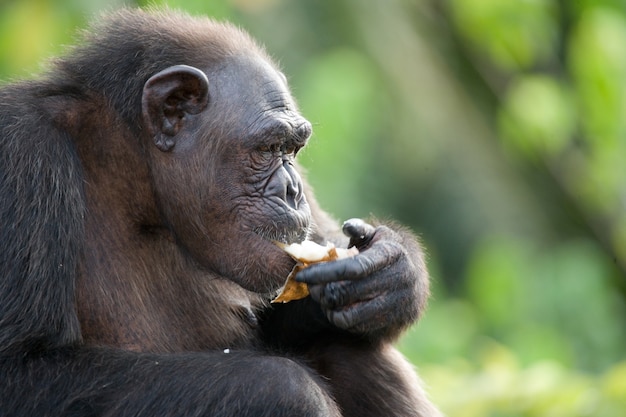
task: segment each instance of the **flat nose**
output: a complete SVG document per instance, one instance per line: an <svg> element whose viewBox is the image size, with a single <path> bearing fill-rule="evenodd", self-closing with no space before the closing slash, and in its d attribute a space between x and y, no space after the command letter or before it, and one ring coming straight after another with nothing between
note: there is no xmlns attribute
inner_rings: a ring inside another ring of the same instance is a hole
<svg viewBox="0 0 626 417"><path fill-rule="evenodd" d="M293 166L290 161L285 161L273 174L268 183L265 193L266 196L273 196L278 197L291 208L297 210L299 209L300 204L304 198L302 181L300 176Z"/></svg>

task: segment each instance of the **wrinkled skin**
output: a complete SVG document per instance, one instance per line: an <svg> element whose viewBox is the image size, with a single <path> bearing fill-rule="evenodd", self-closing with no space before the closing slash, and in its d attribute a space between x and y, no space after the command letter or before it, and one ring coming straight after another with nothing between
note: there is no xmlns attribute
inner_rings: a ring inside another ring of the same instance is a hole
<svg viewBox="0 0 626 417"><path fill-rule="evenodd" d="M306 237L311 220L311 213L304 194L304 186L295 166L295 156L311 136L311 125L298 112L281 74L266 62L246 56L236 56L216 69L204 69L212 74L208 92L209 104L201 114L186 116L173 149L167 153L151 148L157 191L167 221L182 243L200 263L252 291L269 293L279 287L293 265L293 261L271 242L278 241L289 243L301 241ZM172 190L180 190L180 184L188 184L179 196L171 197ZM197 167L205 175L198 175L198 170L188 167ZM229 114L228 118L216 117L221 114ZM214 160L210 167L203 161ZM268 254L259 258L258 253Z"/></svg>

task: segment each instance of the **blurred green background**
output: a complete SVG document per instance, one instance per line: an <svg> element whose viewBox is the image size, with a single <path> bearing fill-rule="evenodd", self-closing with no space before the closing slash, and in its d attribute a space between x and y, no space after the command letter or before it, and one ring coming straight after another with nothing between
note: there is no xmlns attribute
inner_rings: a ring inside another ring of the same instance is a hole
<svg viewBox="0 0 626 417"><path fill-rule="evenodd" d="M314 138L300 158L323 206L339 219L372 214L396 219L414 228L428 248L434 295L426 315L402 340L399 346L418 368L435 402L451 417L491 416L622 417L626 411L626 9L623 0L300 0L166 0L150 2L233 21L253 34L281 64L306 117L314 124ZM76 29L100 11L149 2L58 0L0 1L0 78L5 82L41 72L46 59L60 53L76 39Z"/></svg>

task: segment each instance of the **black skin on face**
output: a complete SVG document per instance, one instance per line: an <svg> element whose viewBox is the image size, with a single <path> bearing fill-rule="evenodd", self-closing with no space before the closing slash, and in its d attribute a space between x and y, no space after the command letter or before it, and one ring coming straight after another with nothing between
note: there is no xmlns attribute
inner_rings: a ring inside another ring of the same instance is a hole
<svg viewBox="0 0 626 417"><path fill-rule="evenodd" d="M232 26L173 12L122 10L96 21L80 43L38 80L10 84L0 88L0 324L0 374L7 383L0 393L0 412L12 416L188 416L439 416L427 399L413 370L390 344L421 315L428 293L428 276L421 247L413 235L397 225L350 219L342 229L319 207L307 183L298 173L297 154L311 136L311 125L300 115L281 72L247 35ZM273 241L289 243L305 239L359 247L360 254L350 259L311 266L296 277L309 285L311 297L279 306L268 303L295 263Z"/></svg>
<svg viewBox="0 0 626 417"><path fill-rule="evenodd" d="M299 114L280 73L261 57L247 54L227 58L213 69L208 68L203 71L184 66L171 67L152 77L144 89L144 120L156 137L156 143L169 143L167 147L156 146L149 149L156 192L166 221L178 240L200 264L254 292L271 292L281 286L294 263L273 242L293 243L305 240L310 227L311 213L304 192L304 186L295 166L295 155L306 143L311 133L311 124ZM192 106L185 104L186 100L202 104L202 111L192 113L174 109L169 117L167 108L180 109ZM188 167L210 168L211 172L201 175ZM171 199L172 189L182 191ZM180 126L172 135L170 126ZM268 257L259 257L258 253L266 253Z"/></svg>

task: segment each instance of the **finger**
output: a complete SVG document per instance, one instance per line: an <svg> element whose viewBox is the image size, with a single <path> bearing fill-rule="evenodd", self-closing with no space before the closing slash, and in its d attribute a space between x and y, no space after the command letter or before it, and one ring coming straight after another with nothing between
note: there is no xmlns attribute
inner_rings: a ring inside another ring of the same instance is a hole
<svg viewBox="0 0 626 417"><path fill-rule="evenodd" d="M341 329L362 332L370 332L379 330L387 325L389 319L385 317L384 300L376 299L359 303L346 308L326 310L326 315L329 321Z"/></svg>
<svg viewBox="0 0 626 417"><path fill-rule="evenodd" d="M368 294L372 291L365 287L367 286L359 285L361 281L338 281L325 284L309 285L309 293L312 299L319 303L323 310L347 307L348 306L366 299L374 298L374 294Z"/></svg>
<svg viewBox="0 0 626 417"><path fill-rule="evenodd" d="M322 294L324 288L324 284L310 284L312 285L308 285L309 294L312 299L316 302L320 304L321 304L321 300Z"/></svg>
<svg viewBox="0 0 626 417"><path fill-rule="evenodd" d="M342 227L343 233L350 238L350 247L355 246L358 248L365 246L370 242L376 230L373 226L358 218L353 218L345 221Z"/></svg>
<svg viewBox="0 0 626 417"><path fill-rule="evenodd" d="M354 257L335 261L316 264L309 266L298 273L295 277L296 281L310 284L323 284L346 279L354 279L371 274L377 269L375 262L370 256L357 255Z"/></svg>
<svg viewBox="0 0 626 417"><path fill-rule="evenodd" d="M354 332L363 333L371 333L386 329L396 328L402 321L401 317L405 314L405 308L402 304L405 299L410 296L406 291L397 291L379 295L374 298L351 304L350 306L324 310L327 319L337 327Z"/></svg>
<svg viewBox="0 0 626 417"><path fill-rule="evenodd" d="M385 294L386 289L381 289L380 281L376 279L365 279L354 281L339 281L323 284L309 286L309 290L311 297L321 305L324 310L343 308L366 300L370 300Z"/></svg>
<svg viewBox="0 0 626 417"><path fill-rule="evenodd" d="M377 242L369 249L353 257L330 262L315 264L308 267L299 272L295 277L296 281L311 284L320 284L343 280L352 280L361 278L369 275L397 261L402 253L402 248L393 242L386 241L382 242Z"/></svg>

